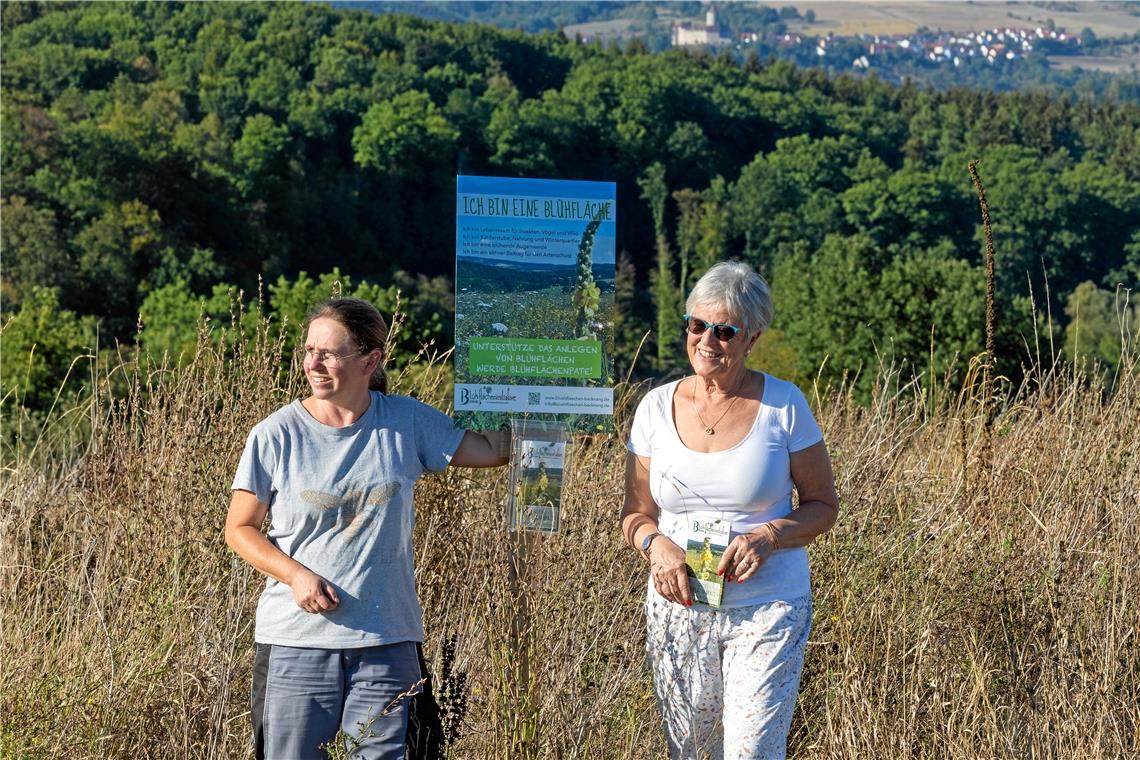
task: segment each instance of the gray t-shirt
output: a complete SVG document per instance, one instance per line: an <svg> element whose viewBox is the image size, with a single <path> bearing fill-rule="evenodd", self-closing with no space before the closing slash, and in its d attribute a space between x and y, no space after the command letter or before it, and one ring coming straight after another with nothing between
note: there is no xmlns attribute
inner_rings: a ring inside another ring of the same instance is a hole
<svg viewBox="0 0 1140 760"><path fill-rule="evenodd" d="M275 412L251 430L231 488L250 491L270 507L269 540L282 551L332 583L341 601L336 609L324 614L309 614L297 606L289 586L270 578L257 606L255 640L260 643L331 649L364 647L423 639L421 611L415 589L412 548L414 482L425 472L445 469L465 433L455 429L449 417L416 399L372 392L370 407L355 424L340 429L317 422L298 400Z"/></svg>

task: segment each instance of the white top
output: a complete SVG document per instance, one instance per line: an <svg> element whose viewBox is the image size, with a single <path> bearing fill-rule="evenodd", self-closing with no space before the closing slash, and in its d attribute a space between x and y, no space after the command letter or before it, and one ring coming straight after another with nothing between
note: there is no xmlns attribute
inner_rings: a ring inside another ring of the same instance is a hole
<svg viewBox="0 0 1140 760"><path fill-rule="evenodd" d="M755 529L768 520L784 517L792 511L790 455L822 441L822 434L801 391L793 384L766 374L758 415L751 429L736 447L711 453L693 451L683 444L673 420L673 399L679 380L652 390L640 403L634 417L628 449L636 455L650 458L650 486L652 498L660 509L659 530L683 548L689 519L729 519L732 537ZM726 582L722 607L736 607L797 598L810 593L810 576L806 549L794 548L777 550L746 583Z"/></svg>

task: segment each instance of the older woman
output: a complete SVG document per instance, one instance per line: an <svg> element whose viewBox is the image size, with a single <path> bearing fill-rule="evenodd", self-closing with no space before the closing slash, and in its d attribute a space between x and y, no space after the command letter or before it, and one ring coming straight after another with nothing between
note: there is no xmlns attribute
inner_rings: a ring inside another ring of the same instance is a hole
<svg viewBox="0 0 1140 760"><path fill-rule="evenodd" d="M382 353L388 330L379 312L368 302L348 298L328 301L309 316L302 363L312 394L274 412L251 431L235 477L225 533L229 546L269 579L257 607L252 698L255 753L259 759L324 758L339 729L345 733L349 754L371 758L404 758L409 694L418 689L422 678L418 648L423 632L412 566L413 485L423 473L452 466L487 467L506 463L498 435L456 430L446 415L410 397L387 394ZM268 515L268 533L261 531Z"/></svg>
<svg viewBox="0 0 1140 760"><path fill-rule="evenodd" d="M621 524L625 540L648 560L647 649L671 758L784 758L811 620L812 606L806 545L833 525L839 508L829 458L819 429L801 392L793 384L746 367L746 357L773 318L769 288L745 263L716 264L698 282L687 299L684 323L687 353L694 374L650 391L637 408L631 432ZM715 570L726 581L718 607L696 601L686 566L686 546L709 548L707 526L715 521L728 528L726 546ZM793 509L793 489L798 493L798 505Z"/></svg>

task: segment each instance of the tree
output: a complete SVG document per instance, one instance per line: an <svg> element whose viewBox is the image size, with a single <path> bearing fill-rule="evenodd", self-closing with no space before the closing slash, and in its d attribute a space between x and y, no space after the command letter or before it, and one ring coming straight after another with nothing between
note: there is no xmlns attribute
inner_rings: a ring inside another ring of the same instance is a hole
<svg viewBox="0 0 1140 760"><path fill-rule="evenodd" d="M276 124L273 118L265 114L258 114L247 118L241 136L233 146L233 158L236 171L235 185L245 194L249 194L284 162L289 139L289 129L284 125Z"/></svg>
<svg viewBox="0 0 1140 760"><path fill-rule="evenodd" d="M637 283L636 271L633 259L624 248L618 255L615 268L615 282L613 322L615 369L618 375L623 375L631 371L644 334L647 328L644 320L640 316L645 309Z"/></svg>
<svg viewBox="0 0 1140 760"><path fill-rule="evenodd" d="M454 343L453 328L454 302L451 283L443 278L429 278L421 274L413 275L400 271L393 273L390 284L386 285L365 281L358 282L335 267L314 280L304 271L291 281L283 276L268 286L271 318L299 339L308 314L323 301L331 297L345 296L363 299L375 305L389 322L398 318L406 321L391 359L395 364L401 364L416 356L424 346L433 345L442 350Z"/></svg>
<svg viewBox="0 0 1140 760"><path fill-rule="evenodd" d="M66 247L54 213L50 209L32 207L24 197L14 196L0 201L0 233L4 258L3 276L4 280L4 297L9 308L20 303L23 296L37 286L55 289L72 289L76 281L76 264Z"/></svg>
<svg viewBox="0 0 1140 760"><path fill-rule="evenodd" d="M677 207L676 239L680 263L680 271L678 279L678 290L682 296L690 281L690 264L693 260L701 240L702 197L700 193L690 188L681 188L672 194Z"/></svg>
<svg viewBox="0 0 1140 760"><path fill-rule="evenodd" d="M728 191L724 178L717 176L700 196L699 238L695 247L696 257L691 277L694 283L717 262L725 258L730 224L730 210L728 204ZM687 290L691 285L687 282L682 282L682 290Z"/></svg>
<svg viewBox="0 0 1140 760"><path fill-rule="evenodd" d="M2 417L12 420L11 409L21 408L41 414L55 406L57 397L71 401L81 392L89 376L85 366L77 363L85 358L92 358L95 351L96 320L92 317L81 317L70 311L61 309L57 290L33 285L25 294L19 310L6 316L0 331L3 348L0 357L0 403L8 407Z"/></svg>
<svg viewBox="0 0 1140 760"><path fill-rule="evenodd" d="M359 282L399 284L416 314L407 340L448 339L452 230L454 172L613 180L621 198L637 198L648 167L660 162L652 206L618 216L617 243L638 275L628 329L657 325L659 367L667 363L683 290L713 260L739 255L768 275L789 255L811 268L830 238L857 240L858 272L877 288L896 258L910 263L929 253L974 263L980 255L976 204L963 170L968 159L981 158L997 240L1006 355L1015 380L1023 314L1015 308L1030 279L1039 298L1047 275L1056 316L1079 283L1135 285L1140 269L1140 147L1134 76L1100 77L1049 70L1044 61L938 67L892 60L890 71L910 73L920 85L901 85L822 70L813 44L761 48L746 68L723 56L672 51L659 55L468 25L430 22L399 15L376 16L314 4L5 4L0 142L4 183L2 296L12 311L36 283L57 288L61 309L100 317L104 337L130 339L142 304L159 288L178 285L195 303L220 282L252 292L258 280L296 282L301 271L326 272L335 264ZM807 362L800 326L784 325L770 335L798 361ZM963 81L989 89L1043 83L1067 88L1063 96L946 87ZM779 11L733 7L723 13L779 23ZM515 24L534 12L514 6L492 11ZM601 12L591 6L559 7L551 19ZM761 63L769 54L803 60L811 69L783 60ZM917 352L919 330L901 340ZM922 285L926 273L898 270Z"/></svg>
<svg viewBox="0 0 1140 760"><path fill-rule="evenodd" d="M663 369L667 366L671 353L671 343L666 339L673 331L671 326L676 323L677 309L681 300L678 288L674 280L673 259L665 229L665 206L668 195L664 166L659 163L651 164L638 180L642 193L641 197L649 204L654 222L656 249L656 268L651 272L650 279L656 318L656 361L658 369Z"/></svg>
<svg viewBox="0 0 1140 760"><path fill-rule="evenodd" d="M802 242L774 267L771 279L775 319L773 325L795 353L798 362L797 369L801 378L814 377L822 366L826 380L833 381L841 379L847 374L872 375L876 349L885 341L878 333L869 302L875 297L876 277L865 267L864 260L873 257L874 243L865 237L845 238L832 234L814 256ZM869 387L869 380L861 380L861 388Z"/></svg>
<svg viewBox="0 0 1140 760"><path fill-rule="evenodd" d="M936 385L951 371L964 372L969 359L982 351L985 303L983 270L955 257L948 245L896 256L880 274L877 290L878 298L872 305L874 318L882 335L889 338L893 355L913 372L927 374L929 383Z"/></svg>
<svg viewBox="0 0 1140 760"><path fill-rule="evenodd" d="M1068 271L1087 248L1087 241L1080 239L1069 226L1069 199L1056 192L1061 174L1071 159L1065 154L1044 159L1022 146L1004 145L989 149L979 163L993 222L994 244L1000 254L997 259L999 287L1009 296L1025 294L1027 277L1036 292L1045 293L1045 277L1055 292L1066 292L1076 284L1070 279ZM983 230L978 219L975 223L975 241L977 252L983 248Z"/></svg>
<svg viewBox="0 0 1140 760"><path fill-rule="evenodd" d="M966 196L932 173L905 168L896 172L853 185L840 195L846 221L857 231L868 236L884 249L891 245L913 249L930 248L941 240L953 240L956 249L968 250L969 240L962 232L958 220L965 215Z"/></svg>
<svg viewBox="0 0 1140 760"><path fill-rule="evenodd" d="M139 323L141 327L138 336L139 344L155 361L168 358L177 364L193 356L197 342L199 326L204 319L216 325L227 325L234 309L243 307L238 302L236 288L222 284L214 285L210 296L196 296L185 281L181 279L157 288L148 293L139 308Z"/></svg>
<svg viewBox="0 0 1140 760"><path fill-rule="evenodd" d="M1122 289L1113 292L1097 288L1095 283L1087 281L1080 284L1068 297L1064 312L1070 321L1065 330L1064 352L1071 360L1079 364L1095 363L1109 370L1114 370L1121 365L1125 347L1134 349L1136 340L1140 333L1140 307L1130 301L1130 292Z"/></svg>
<svg viewBox="0 0 1140 760"><path fill-rule="evenodd" d="M981 270L936 249L896 257L881 267L876 244L865 236L840 237L832 234L813 256L802 247L776 266L773 279L776 320L781 340L795 353L800 378L812 377L822 368L823 378L834 383L852 377L861 396L867 397L880 364L902 368L904 373L933 375L935 383L952 368L964 369L965 359L981 351L984 308L984 281Z"/></svg>
<svg viewBox="0 0 1140 760"><path fill-rule="evenodd" d="M1135 292L1140 292L1140 228L1132 232L1130 239L1124 246L1124 253L1123 262L1120 267L1109 272L1102 281L1105 286L1112 287L1123 285Z"/></svg>
<svg viewBox="0 0 1140 760"><path fill-rule="evenodd" d="M352 142L355 163L391 174L419 175L423 162L437 162L452 153L459 133L445 118L427 94L421 91L411 90L400 94L391 100L374 104L366 112L360 125L353 133Z"/></svg>
<svg viewBox="0 0 1140 760"><path fill-rule="evenodd" d="M78 273L87 285L84 297L76 303L85 313L100 313L108 317L111 335L125 336L133 327L139 303L149 286L147 276L158 254L162 240L161 221L157 213L139 201L130 201L112 207L80 231L74 241L79 250Z"/></svg>
<svg viewBox="0 0 1140 760"><path fill-rule="evenodd" d="M817 248L827 234L842 231L843 211L838 194L850 186L852 173L866 162L869 152L849 136L815 140L806 135L777 140L775 151L757 155L741 172L739 178L729 191L732 207L736 209L734 231L745 239L745 258L763 271L797 241L803 240Z"/></svg>

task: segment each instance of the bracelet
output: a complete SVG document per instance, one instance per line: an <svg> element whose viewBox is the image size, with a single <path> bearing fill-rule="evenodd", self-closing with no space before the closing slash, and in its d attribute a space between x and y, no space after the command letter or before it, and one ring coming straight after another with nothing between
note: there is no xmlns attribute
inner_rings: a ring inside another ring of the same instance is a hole
<svg viewBox="0 0 1140 760"><path fill-rule="evenodd" d="M769 539L774 551L779 549L779 535L774 526L769 522L767 522L762 525L767 529L769 535Z"/></svg>

